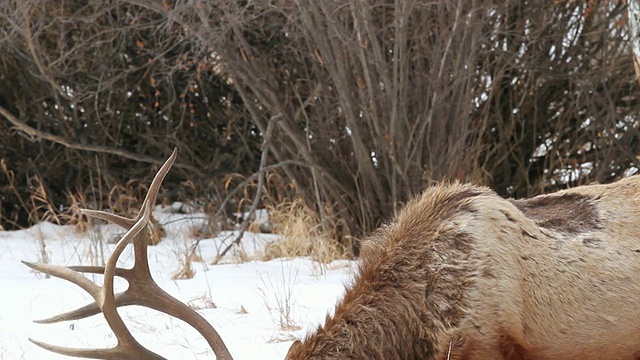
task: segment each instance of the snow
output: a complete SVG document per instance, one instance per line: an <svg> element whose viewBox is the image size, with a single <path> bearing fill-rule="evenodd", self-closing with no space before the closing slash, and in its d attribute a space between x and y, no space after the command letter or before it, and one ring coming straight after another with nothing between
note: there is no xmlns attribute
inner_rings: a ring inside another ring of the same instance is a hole
<svg viewBox="0 0 640 360"><path fill-rule="evenodd" d="M201 226L206 218L201 214L179 214L157 207L154 213L167 232L160 245L149 247L149 262L154 279L168 293L198 310L217 330L236 359L284 359L292 340L299 339L322 323L352 280L355 269L355 262L342 260L322 265L307 258L281 259L260 262L260 253L266 243L280 239L275 235L246 233L242 239L242 249L233 249L218 265L210 265L220 249L235 238L236 232L223 232L214 238L202 240L197 247L203 262L194 262L195 277L188 279L173 280L172 276L179 268L189 246L194 243L193 230ZM28 341L30 337L50 344L87 348L115 346L116 340L101 314L85 319L54 324L38 324L31 322L74 309L92 301L91 297L78 287L64 280L46 277L21 264L20 260L37 262L42 260L41 244L45 244L45 251L49 263L60 265L102 265L102 259L106 260L115 245L106 242L123 231L112 224L95 225L84 233L78 233L74 227L42 223L28 229L17 231L0 231L0 360L19 359L69 359L41 349ZM215 359L214 354L202 337L184 322L154 310L135 306L118 309L133 335L144 346L169 359ZM133 258L130 246L120 258L119 266L130 267ZM126 281L116 279L116 290L126 289ZM101 275L87 275L90 279L101 282Z"/></svg>

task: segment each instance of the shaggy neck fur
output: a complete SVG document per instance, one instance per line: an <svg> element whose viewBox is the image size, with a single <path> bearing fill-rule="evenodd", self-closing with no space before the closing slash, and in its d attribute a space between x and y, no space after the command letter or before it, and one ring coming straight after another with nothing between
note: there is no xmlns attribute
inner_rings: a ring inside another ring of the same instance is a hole
<svg viewBox="0 0 640 360"><path fill-rule="evenodd" d="M419 197L408 203L392 222L363 244L358 278L323 326L301 342L292 346L287 358L291 360L312 359L538 360L603 359L640 360L640 313L637 300L640 294L640 176L633 176L611 184L583 186L529 199L517 200L503 199L487 188L457 184L442 184L429 188Z"/></svg>
<svg viewBox="0 0 640 360"><path fill-rule="evenodd" d="M469 199L482 194L480 189L459 185L447 192L429 191L407 205L390 225L382 228L363 246L358 278L337 307L333 317L328 316L324 327L320 327L301 344L292 346L287 359L429 359L445 355L448 348L455 345L455 329L465 312L467 288L473 284L473 270L468 266L473 245L472 236L455 229L461 229L456 224L476 212Z"/></svg>

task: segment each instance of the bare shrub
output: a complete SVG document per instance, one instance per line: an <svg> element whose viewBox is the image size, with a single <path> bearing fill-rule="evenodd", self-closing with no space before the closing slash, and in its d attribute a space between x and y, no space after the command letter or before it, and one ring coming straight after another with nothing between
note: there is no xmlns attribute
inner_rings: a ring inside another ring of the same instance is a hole
<svg viewBox="0 0 640 360"><path fill-rule="evenodd" d="M87 185L92 174L99 174L106 189L132 178L147 182L145 163L155 167L171 145L181 146L183 157L167 184L170 199L198 198L213 202L223 198L223 179L232 172L247 177L258 170L261 141L271 119L278 118L268 145L269 163L283 178L318 216L324 230L343 242L373 230L402 204L429 184L444 179L460 179L491 186L502 195L518 197L594 181L605 182L637 170L639 104L626 31L625 2L557 1L545 5L519 1L383 1L379 0L234 2L211 2L130 0L118 2L13 0L1 3L0 78L11 85L0 90L0 137L0 156L15 173L15 187L24 200L28 185L24 181L35 175L47 180L53 202L63 204L65 189L86 191L87 202L104 203ZM18 196L9 188L3 189L3 226L29 223ZM189 179L194 187L175 186ZM334 213L342 222L332 223L329 219Z"/></svg>
<svg viewBox="0 0 640 360"><path fill-rule="evenodd" d="M15 174L13 187L24 200L30 185L24 180L36 176L47 181L50 199L57 204L66 204L66 192L82 193L89 204L107 205L106 193L95 190L123 186L126 179L146 180L148 167L139 164L159 165L172 144L180 146L185 160L177 164L170 198L182 200L213 196L218 190L219 181L227 172L251 173L256 167L250 151L259 145L259 136L242 116L245 111L230 85L216 74L217 60L193 46L194 37L179 26L166 22L164 15L127 2L11 0L0 3L0 79L9 86L0 88L0 157ZM12 189L2 187L2 225L12 227L29 225L30 206L17 206L20 200ZM174 186L187 178L196 182L198 190ZM0 183L5 183L7 176L0 175ZM131 200L139 205L140 198Z"/></svg>
<svg viewBox="0 0 640 360"><path fill-rule="evenodd" d="M324 218L324 204L331 204L347 226L340 229L342 237L372 230L398 206L429 184L444 179L461 179L490 185L504 195L521 196L593 180L606 181L635 165L634 153L637 101L627 95L634 84L624 33L624 3L618 2L561 1L542 8L535 3L479 1L394 2L370 1L315 2L306 0L297 2L241 3L234 2L202 3L198 6L177 2L167 10L145 2L145 6L190 29L200 41L199 47L215 51L222 72L237 89L257 129L263 133L270 118L280 116L269 147L276 163L296 159L302 163L282 166L283 173L296 184L301 197Z"/></svg>

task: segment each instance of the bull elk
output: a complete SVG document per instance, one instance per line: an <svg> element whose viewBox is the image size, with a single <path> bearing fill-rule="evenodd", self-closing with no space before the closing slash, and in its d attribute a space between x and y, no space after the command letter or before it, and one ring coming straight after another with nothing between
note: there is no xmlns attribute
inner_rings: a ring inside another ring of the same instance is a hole
<svg viewBox="0 0 640 360"><path fill-rule="evenodd" d="M640 177L635 176L607 185L589 185L523 200L503 199L487 188L456 183L433 186L405 206L390 223L379 230L363 244L357 278L321 328L291 346L286 359L640 359ZM196 312L160 289L152 279L148 268L145 230L162 181L177 156L175 150L154 179L138 216L130 219L103 212L83 210L84 214L113 222L129 230L117 245L105 267L78 266L70 267L25 263L32 268L73 282L91 294L95 300L93 304L40 322L47 323L84 318L101 311L117 337L117 346L109 349L85 350L59 347L33 341L38 345L55 352L72 356L111 359L158 359L162 357L143 347L133 338L115 308L132 304L146 306L182 319L199 331L209 343L218 359L231 359L230 353L213 327ZM130 269L115 268L116 262L125 246L132 241L135 252L135 265ZM113 288L114 275L129 281L128 290L115 295ZM91 282L80 272L104 274L103 287Z"/></svg>

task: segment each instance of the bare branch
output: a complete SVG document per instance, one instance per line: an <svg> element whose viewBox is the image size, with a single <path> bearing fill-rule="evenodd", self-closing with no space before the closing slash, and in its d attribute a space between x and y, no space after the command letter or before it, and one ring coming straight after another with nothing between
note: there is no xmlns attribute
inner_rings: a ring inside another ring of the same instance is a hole
<svg viewBox="0 0 640 360"><path fill-rule="evenodd" d="M4 107L0 106L0 115L4 116L5 118L19 130L29 137L30 141L34 142L43 139L62 145L71 149L109 154L125 158L136 161L160 165L164 162L163 161L153 157L129 152L122 150L104 146L90 145L74 143L65 138L42 131L33 128L21 121L8 111ZM199 176L206 176L200 170L189 164L176 163L176 167L182 168L191 172Z"/></svg>
<svg viewBox="0 0 640 360"><path fill-rule="evenodd" d="M640 0L629 0L628 2L629 22L630 42L632 46L633 59L636 75L640 85Z"/></svg>
<svg viewBox="0 0 640 360"><path fill-rule="evenodd" d="M245 219L244 219L236 237L223 251L219 253L213 263L215 265L222 259L231 248L240 244L242 238L254 216L257 207L260 202L264 185L265 173L264 171L260 171L258 177L258 183L256 192L251 206L247 214ZM268 157L268 153L270 148L271 137L275 123L282 117L281 113L272 117L269 122L264 136L263 146L260 167L261 170L265 168Z"/></svg>

